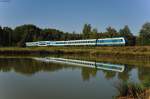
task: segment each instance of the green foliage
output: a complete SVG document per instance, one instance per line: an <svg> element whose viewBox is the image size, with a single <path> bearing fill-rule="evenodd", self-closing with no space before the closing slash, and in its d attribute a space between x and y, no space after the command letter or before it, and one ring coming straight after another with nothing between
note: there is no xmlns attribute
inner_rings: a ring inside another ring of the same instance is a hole
<svg viewBox="0 0 150 99"><path fill-rule="evenodd" d="M95 28L94 27L89 35L89 38L94 39L98 39L97 35L98 37L98 30Z"/></svg>
<svg viewBox="0 0 150 99"><path fill-rule="evenodd" d="M12 37L13 31L12 29L8 27L5 27L1 28L0 26L0 46L12 46L12 42L10 41L12 41Z"/></svg>
<svg viewBox="0 0 150 99"><path fill-rule="evenodd" d="M55 29L43 29L40 33L39 37L38 35L39 40L52 40L50 41L57 40L61 40L63 32L60 31Z"/></svg>
<svg viewBox="0 0 150 99"><path fill-rule="evenodd" d="M107 31L106 32L109 38L110 37L111 39L111 37L115 37L119 36L119 35L115 29L111 27L106 28Z"/></svg>
<svg viewBox="0 0 150 99"><path fill-rule="evenodd" d="M0 46L2 46L2 43L3 39L2 41L3 37L3 31L1 25L0 28Z"/></svg>
<svg viewBox="0 0 150 99"><path fill-rule="evenodd" d="M90 32L91 34L91 28L92 30L91 24L85 24L83 28L83 32L84 38L89 38Z"/></svg>
<svg viewBox="0 0 150 99"><path fill-rule="evenodd" d="M144 89L142 85L135 83L129 82L131 83L127 82L121 82L123 83L119 83L119 84L115 86L119 93L119 95L117 96L124 97L130 97L140 99L140 95L144 92Z"/></svg>
<svg viewBox="0 0 150 99"><path fill-rule="evenodd" d="M141 30L140 31L139 41L140 45L150 45L150 22L148 22L143 25Z"/></svg>
<svg viewBox="0 0 150 99"><path fill-rule="evenodd" d="M135 45L136 37L135 39L135 35L134 37L130 30L128 26L129 25L125 25L123 29L120 29L119 34L120 32L120 36L125 38L126 42L127 42L126 45Z"/></svg>
<svg viewBox="0 0 150 99"><path fill-rule="evenodd" d="M30 42L35 41L41 30L37 27L35 25L29 24L30 25L25 25L19 26L14 29L13 38L14 42L18 44L20 46L24 46L25 42Z"/></svg>
<svg viewBox="0 0 150 99"><path fill-rule="evenodd" d="M134 36L127 25L122 29L121 28L119 32L114 28L110 27L106 28L106 32L97 32L99 31L95 28L92 28L91 24L86 24L84 25L82 33L79 33L81 34L75 32L71 33L67 32L66 33L62 31L55 29L48 28L44 29L42 29L32 24L27 24L19 26L18 26L14 29L12 29L8 27L3 27L3 29L0 25L0 46L25 46L25 42L39 41L43 41L50 40L48 41L65 40L69 40L86 39L93 39L104 38L119 37L123 37L126 39L127 45L139 45L137 44L144 45L150 45L150 23L145 23L140 31L140 35L138 36Z"/></svg>

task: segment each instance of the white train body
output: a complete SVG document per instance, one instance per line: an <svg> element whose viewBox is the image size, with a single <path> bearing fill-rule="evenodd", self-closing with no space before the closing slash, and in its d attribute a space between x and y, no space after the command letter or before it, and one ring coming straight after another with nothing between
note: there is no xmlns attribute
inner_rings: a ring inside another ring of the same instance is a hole
<svg viewBox="0 0 150 99"><path fill-rule="evenodd" d="M79 40L75 40L61 41L44 41L30 42L26 42L26 46L28 47L35 46L106 46L121 45L125 45L125 39L122 37L118 37L116 38L112 38L98 39L93 39Z"/></svg>

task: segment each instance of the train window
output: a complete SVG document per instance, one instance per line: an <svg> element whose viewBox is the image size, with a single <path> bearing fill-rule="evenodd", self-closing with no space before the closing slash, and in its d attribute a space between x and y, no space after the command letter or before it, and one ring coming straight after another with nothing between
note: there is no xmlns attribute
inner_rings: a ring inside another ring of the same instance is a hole
<svg viewBox="0 0 150 99"><path fill-rule="evenodd" d="M104 40L104 43L108 43L113 42L113 40Z"/></svg>
<svg viewBox="0 0 150 99"><path fill-rule="evenodd" d="M47 43L43 42L39 42L39 45L45 45ZM33 42L33 44L34 44L34 43Z"/></svg>
<svg viewBox="0 0 150 99"><path fill-rule="evenodd" d="M90 41L87 43L95 43L95 41Z"/></svg>
<svg viewBox="0 0 150 99"><path fill-rule="evenodd" d="M101 43L105 43L118 42L122 42L124 40L120 39L116 39L114 40L99 40L96 42Z"/></svg>
<svg viewBox="0 0 150 99"><path fill-rule="evenodd" d="M98 43L103 43L103 40L97 40Z"/></svg>
<svg viewBox="0 0 150 99"><path fill-rule="evenodd" d="M45 43L41 43L38 45L45 45Z"/></svg>
<svg viewBox="0 0 150 99"><path fill-rule="evenodd" d="M116 39L118 40L113 40L113 42L122 42L124 40L120 39Z"/></svg>

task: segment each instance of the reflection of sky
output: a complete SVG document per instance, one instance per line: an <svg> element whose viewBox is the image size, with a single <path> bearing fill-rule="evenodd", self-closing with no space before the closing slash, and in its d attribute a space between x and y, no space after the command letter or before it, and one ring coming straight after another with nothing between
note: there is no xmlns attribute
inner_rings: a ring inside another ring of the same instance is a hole
<svg viewBox="0 0 150 99"><path fill-rule="evenodd" d="M130 72L131 77L130 75L130 81L133 82L140 82L140 81L138 77L138 71L136 67L134 70L133 68Z"/></svg>
<svg viewBox="0 0 150 99"><path fill-rule="evenodd" d="M35 24L42 27L51 27L61 29L65 31L75 31L73 30L80 32L82 28L84 23L91 23L93 26L98 28L99 30L104 31L106 27L110 25L116 28L120 28L127 24L131 27L132 31L132 32L137 33L143 23L147 21L150 21L150 0L45 0L41 2L41 0L8 0L11 2L5 3L0 2L0 25L6 25L14 27L17 25L25 24L30 23Z"/></svg>

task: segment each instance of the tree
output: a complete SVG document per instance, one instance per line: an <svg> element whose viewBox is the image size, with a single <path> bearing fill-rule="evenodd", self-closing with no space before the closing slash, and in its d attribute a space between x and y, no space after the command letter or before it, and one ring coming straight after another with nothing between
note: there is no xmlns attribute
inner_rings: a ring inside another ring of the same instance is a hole
<svg viewBox="0 0 150 99"><path fill-rule="evenodd" d="M141 45L150 45L150 22L148 22L143 25L141 30L140 31L139 41Z"/></svg>
<svg viewBox="0 0 150 99"><path fill-rule="evenodd" d="M2 40L3 46L12 46L12 38L13 30L12 29L8 27L4 27L3 29Z"/></svg>
<svg viewBox="0 0 150 99"><path fill-rule="evenodd" d="M36 26L31 24L29 24L25 25L19 26L14 29L13 37L13 41L19 45L17 46L24 46L25 44L25 42L29 42L36 41L38 36L39 35L41 30L37 27Z"/></svg>
<svg viewBox="0 0 150 99"><path fill-rule="evenodd" d="M109 26L110 27L106 28L107 32L106 32L109 38L110 37L117 37L118 35L117 30Z"/></svg>
<svg viewBox="0 0 150 99"><path fill-rule="evenodd" d="M41 32L39 37L43 40L51 40L52 41L57 40L61 40L62 38L62 34L64 33L58 30L54 29L47 28L49 29L43 29Z"/></svg>
<svg viewBox="0 0 150 99"><path fill-rule="evenodd" d="M94 30L93 28L90 34L90 39L97 39L98 37L98 31L95 27Z"/></svg>
<svg viewBox="0 0 150 99"><path fill-rule="evenodd" d="M134 37L130 30L128 26L129 25L125 25L123 29L120 29L119 34L120 32L120 36L125 38L126 42L126 45L135 45L136 37L135 39L135 35Z"/></svg>
<svg viewBox="0 0 150 99"><path fill-rule="evenodd" d="M3 31L1 25L0 28L0 46L4 45L2 43L3 39L2 41L3 35Z"/></svg>
<svg viewBox="0 0 150 99"><path fill-rule="evenodd" d="M91 28L91 24L85 24L83 28L83 35L84 37L82 38L89 38L91 32L92 26Z"/></svg>

